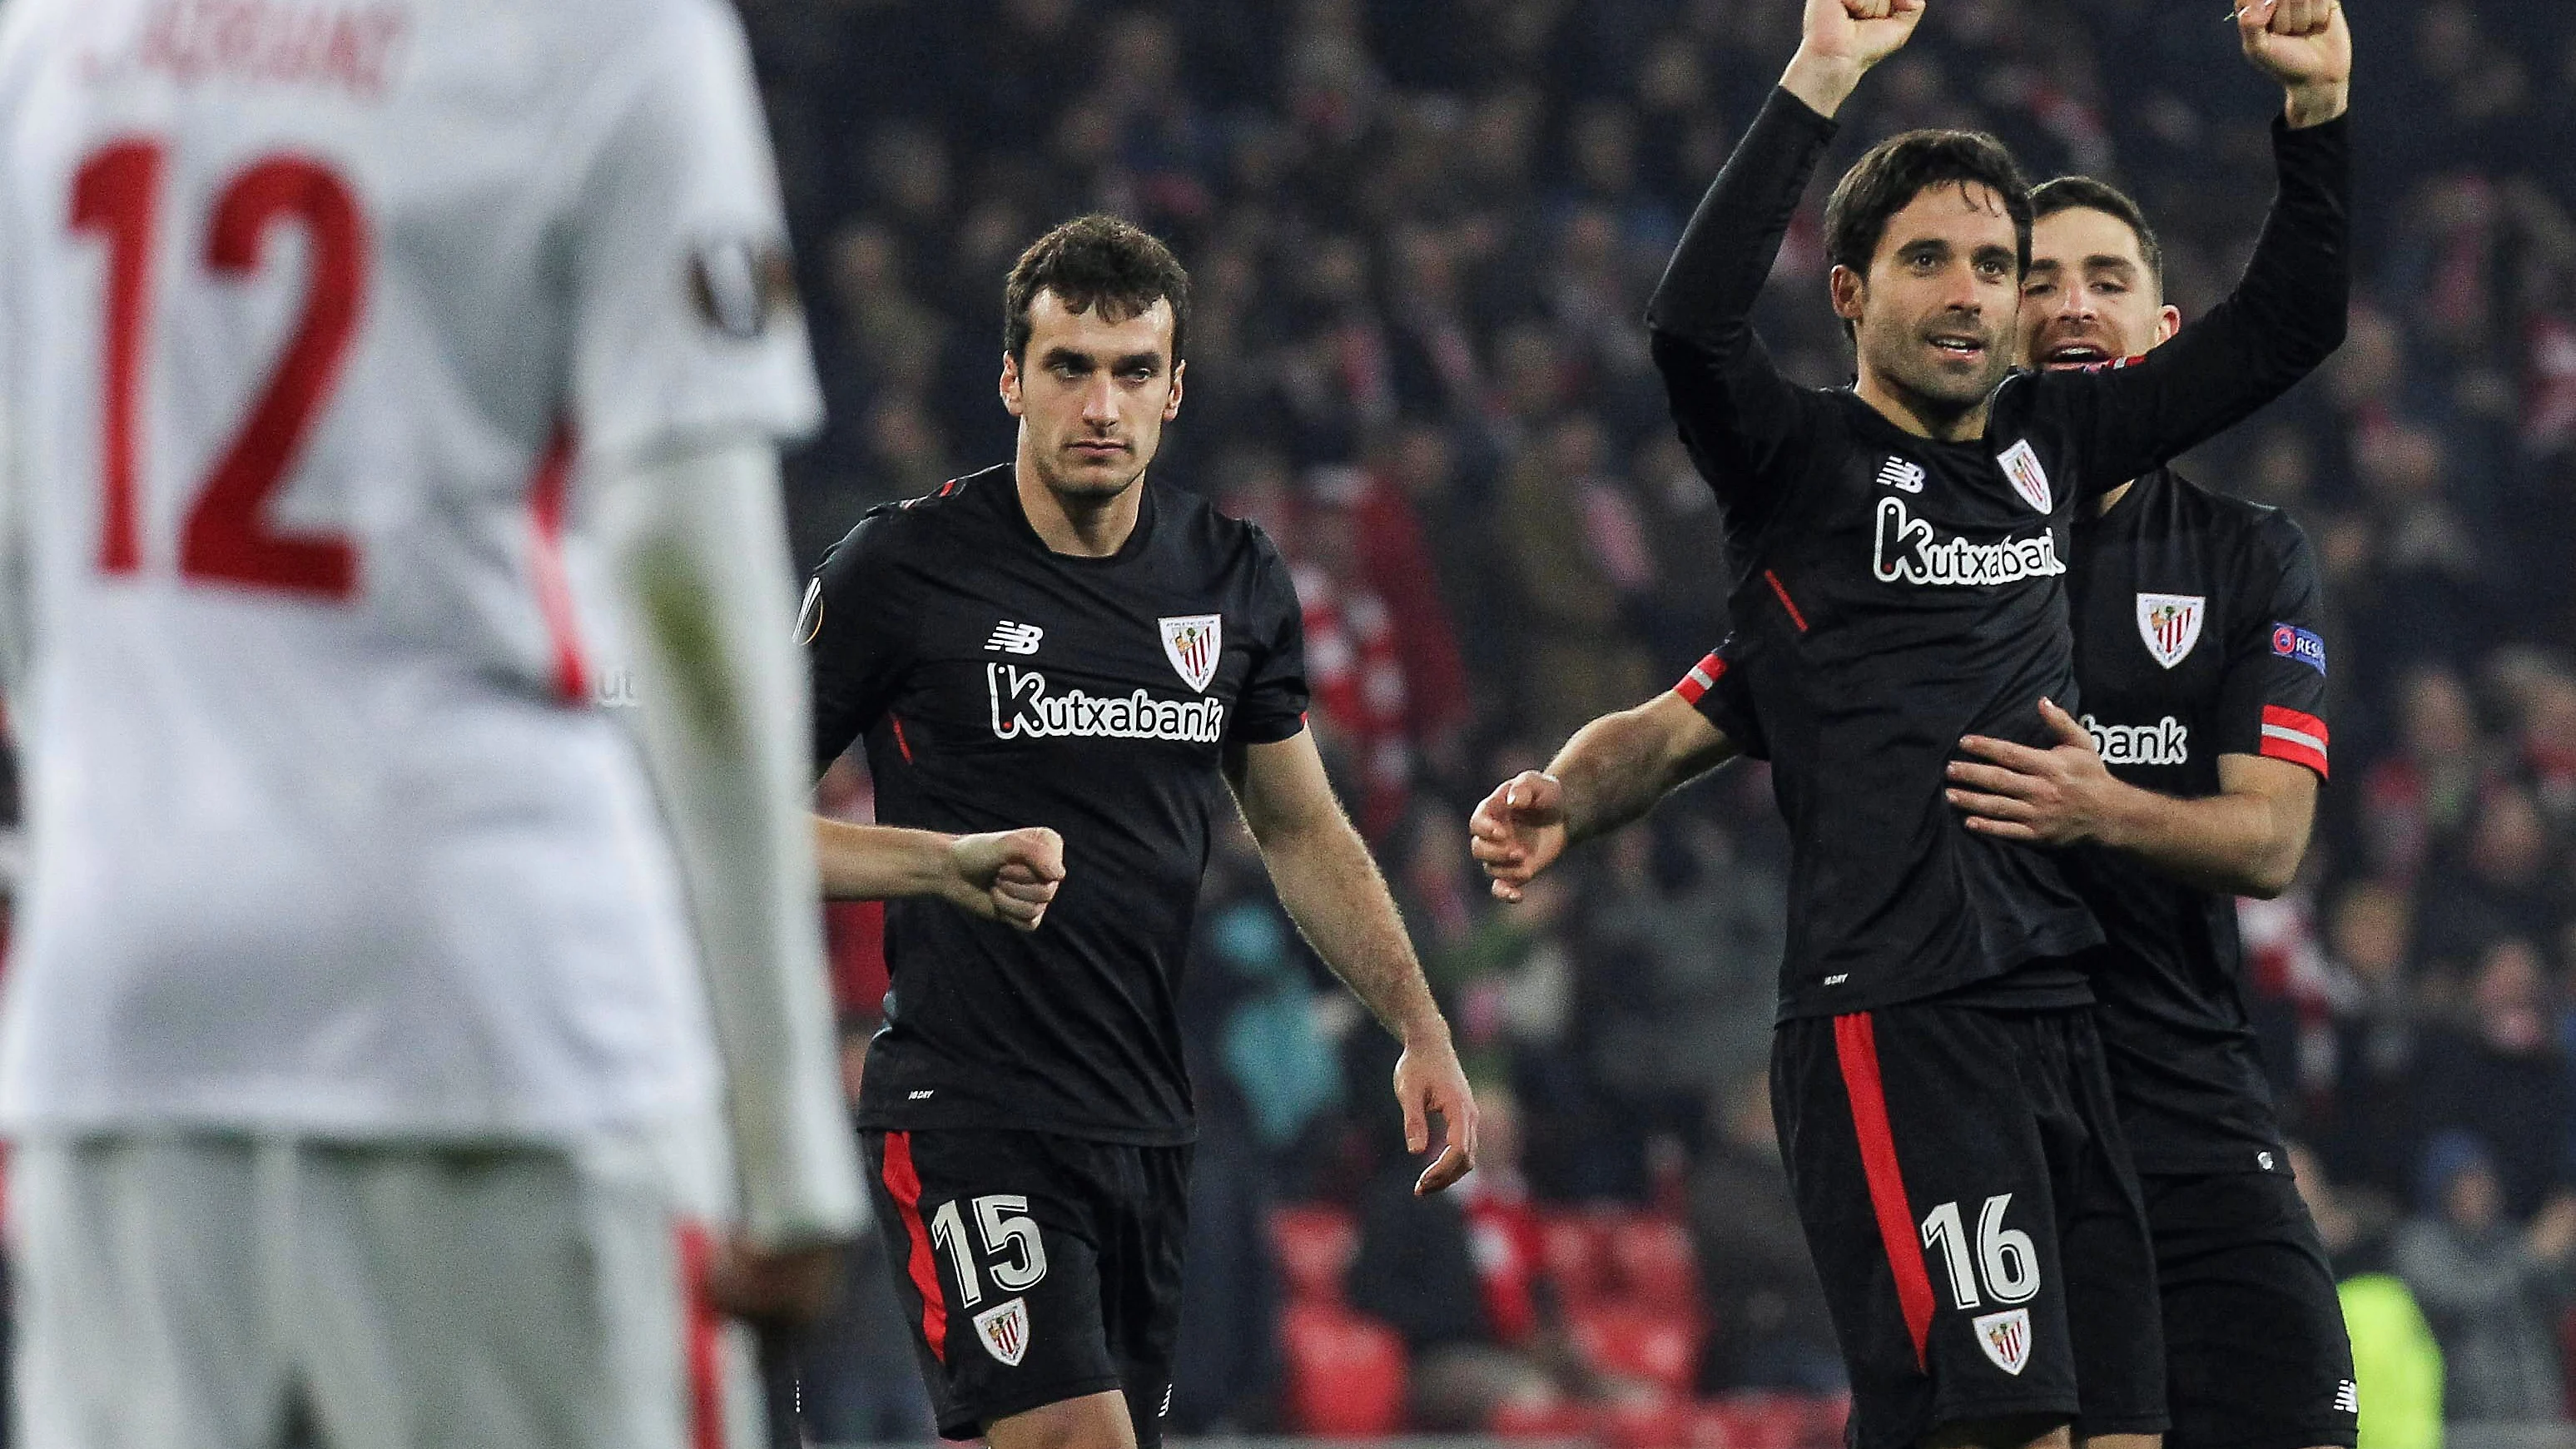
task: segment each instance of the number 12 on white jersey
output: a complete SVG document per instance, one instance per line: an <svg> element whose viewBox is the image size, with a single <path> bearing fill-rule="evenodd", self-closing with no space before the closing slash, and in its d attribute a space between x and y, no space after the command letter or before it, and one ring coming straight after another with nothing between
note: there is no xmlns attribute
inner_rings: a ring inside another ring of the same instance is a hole
<svg viewBox="0 0 2576 1449"><path fill-rule="evenodd" d="M245 281L257 272L269 233L283 224L300 228L308 245L309 275L300 318L272 373L185 511L177 560L181 578L339 600L355 592L360 559L356 546L343 535L275 530L264 514L333 389L360 322L371 261L371 238L363 209L349 185L326 165L306 155L280 154L254 161L220 186L200 246L191 244L185 264L219 284ZM102 499L97 565L108 576L138 574L142 566L140 487L146 365L155 314L154 258L164 227L179 219L166 215L167 145L154 139L125 137L92 152L75 172L66 218L74 235L95 237L106 247L108 282L104 301L99 453Z"/></svg>

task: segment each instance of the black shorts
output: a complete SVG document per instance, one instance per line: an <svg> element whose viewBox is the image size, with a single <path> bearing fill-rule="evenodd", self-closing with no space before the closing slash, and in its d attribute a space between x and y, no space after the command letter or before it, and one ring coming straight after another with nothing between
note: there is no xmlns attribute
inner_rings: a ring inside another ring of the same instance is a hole
<svg viewBox="0 0 2576 1449"><path fill-rule="evenodd" d="M1178 1324L1191 1147L1131 1146L1028 1131L947 1129L863 1132L879 1225L942 1437L972 1439L994 1421L1062 1400L1122 1389L1140 1449L1159 1446Z"/></svg>
<svg viewBox="0 0 2576 1449"><path fill-rule="evenodd" d="M2158 1266L2169 1369L2170 1449L2292 1449L2356 1443L2357 1421L2353 1361L2334 1277L2310 1215L2284 1162L2273 1172L2141 1176Z"/></svg>
<svg viewBox="0 0 2576 1449"><path fill-rule="evenodd" d="M1842 1017L1790 1019L1775 1032L1773 1107L1797 1204L1852 1382L1851 1442L1859 1449L1905 1449L1944 1425L2035 1415L2081 1420L2087 1433L2149 1433L2164 1429L2165 1373L2149 1235L2089 1007L2018 1012L1920 1001Z"/></svg>

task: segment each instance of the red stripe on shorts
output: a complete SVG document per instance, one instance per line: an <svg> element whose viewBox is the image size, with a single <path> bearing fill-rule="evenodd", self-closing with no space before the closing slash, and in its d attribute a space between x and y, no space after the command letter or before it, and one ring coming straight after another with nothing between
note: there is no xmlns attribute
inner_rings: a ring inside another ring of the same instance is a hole
<svg viewBox="0 0 2576 1449"><path fill-rule="evenodd" d="M885 1135L883 1179L897 1206L909 1246L908 1273L923 1301L922 1332L935 1358L944 1363L947 1314L932 1243L922 1221L918 1207L921 1189L908 1132L894 1131Z"/></svg>
<svg viewBox="0 0 2576 1449"><path fill-rule="evenodd" d="M568 490L577 447L571 424L558 422L530 482L529 505L534 542L531 557L538 602L551 646L554 690L563 702L574 704L586 703L590 690L589 671L567 574L562 543Z"/></svg>
<svg viewBox="0 0 2576 1449"><path fill-rule="evenodd" d="M685 1330L685 1363L689 1388L691 1449L727 1449L723 1407L721 1357L721 1323L708 1293L715 1249L708 1228L700 1223L682 1223L675 1229L683 1279Z"/></svg>
<svg viewBox="0 0 2576 1449"><path fill-rule="evenodd" d="M1921 1367L1927 1367L1926 1346L1934 1304L1933 1292L1900 1169L1888 1116L1871 1014L1858 1013L1834 1017L1837 1057L1850 1102L1865 1178L1883 1245L1891 1267L1906 1327Z"/></svg>

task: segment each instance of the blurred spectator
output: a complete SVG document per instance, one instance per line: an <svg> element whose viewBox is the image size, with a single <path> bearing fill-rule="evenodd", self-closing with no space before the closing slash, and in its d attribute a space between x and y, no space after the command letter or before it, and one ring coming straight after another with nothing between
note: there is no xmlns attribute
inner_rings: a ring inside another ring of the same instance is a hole
<svg viewBox="0 0 2576 1449"><path fill-rule="evenodd" d="M1477 1171L1448 1194L1420 1198L1411 1191L1417 1164L1398 1160L1370 1189L1361 1218L1359 1244L1346 1284L1350 1304L1387 1322L1403 1337L1411 1355L1410 1410L1413 1427L1426 1433L1483 1431L1504 1407L1537 1408L1565 1399L1597 1398L1608 1383L1582 1361L1564 1327L1557 1289L1546 1277L1537 1216L1519 1169L1518 1121L1509 1092L1480 1089L1480 1161Z"/></svg>
<svg viewBox="0 0 2576 1449"><path fill-rule="evenodd" d="M1751 1072L1730 1084L1712 1103L1712 1139L1701 1152L1689 1184L1689 1220L1706 1303L1713 1326L1705 1354L1701 1385L1708 1390L1769 1389L1819 1393L1840 1390L1845 1382L1842 1360L1783 1166L1773 1121L1767 1072Z"/></svg>
<svg viewBox="0 0 2576 1449"><path fill-rule="evenodd" d="M2505 1213L2520 1220L2542 1211L2545 1203L2576 1202L2576 1173L2570 1165L2571 1128L2576 1128L2576 1086L2561 1041L2557 1015L2538 955L2528 941L2510 937L2490 947L2480 962L2466 1005L2466 1024L2429 1033L2416 1072L2419 1132L2428 1136L2449 1129L2473 1131L2491 1153L2486 1164L2498 1175Z"/></svg>
<svg viewBox="0 0 2576 1449"><path fill-rule="evenodd" d="M2287 1151L2294 1177L2332 1263L2352 1348L2358 1393L2369 1409L2362 1417L2356 1449L2439 1449L2443 1441L2443 1354L2411 1290L2393 1268L2387 1211L2374 1201L2336 1189L2315 1157L2297 1142L2290 1143Z"/></svg>
<svg viewBox="0 0 2576 1449"><path fill-rule="evenodd" d="M2393 1265L2420 1304L2441 1348L2445 1367L2444 1412L2448 1420L2554 1421L2564 1413L2565 1396L2556 1325L2575 1291L2568 1260L2576 1248L2576 1202L2561 1200L2527 1227L2507 1216L2503 1181L2488 1145L2468 1131L2449 1128L2427 1142L2420 1167L2418 1214L2398 1231Z"/></svg>
<svg viewBox="0 0 2576 1449"><path fill-rule="evenodd" d="M2467 690L2455 672L2429 666L2407 677L2401 689L2401 733L2399 749L2371 766L2361 780L2367 826L2366 847L2378 874L2411 880L2432 855L2453 845L2469 825L2483 773L2478 722Z"/></svg>

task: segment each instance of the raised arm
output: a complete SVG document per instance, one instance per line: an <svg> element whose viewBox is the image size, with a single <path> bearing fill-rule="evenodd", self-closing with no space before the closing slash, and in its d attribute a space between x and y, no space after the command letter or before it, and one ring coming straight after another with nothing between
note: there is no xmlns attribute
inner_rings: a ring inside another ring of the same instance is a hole
<svg viewBox="0 0 2576 1449"><path fill-rule="evenodd" d="M1446 1022L1436 1005L1382 876L1335 797L1311 734L1303 730L1284 740L1233 747L1226 771L1248 827L1261 850L1282 904L1325 962L1404 1045L1394 1076L1409 1149L1420 1154L1432 1145L1427 1116L1438 1114L1447 1126L1447 1146L1418 1180L1417 1192L1437 1192L1462 1178L1474 1165L1477 1113Z"/></svg>
<svg viewBox="0 0 2576 1449"><path fill-rule="evenodd" d="M2284 112L2272 124L2278 189L2260 239L2236 288L2227 298L2146 356L2076 373L2046 374L2028 383L2059 392L2075 418L2083 487L2108 488L2150 470L2251 415L2324 362L2344 340L2349 289L2350 142L2346 111L2351 69L2350 36L2337 0L2259 0L2239 14L2241 43L2250 61L2284 85Z"/></svg>
<svg viewBox="0 0 2576 1449"><path fill-rule="evenodd" d="M1781 378L1749 322L1794 212L1835 129L1831 118L1868 68L1903 44L1920 17L1923 0L1807 0L1800 49L1692 217L1646 310L1651 344L1678 429L1697 466L1736 516L1768 510L1799 465L1797 451L1807 394Z"/></svg>

